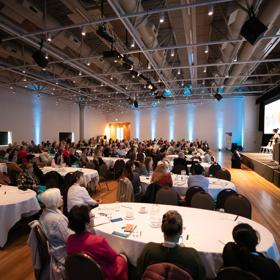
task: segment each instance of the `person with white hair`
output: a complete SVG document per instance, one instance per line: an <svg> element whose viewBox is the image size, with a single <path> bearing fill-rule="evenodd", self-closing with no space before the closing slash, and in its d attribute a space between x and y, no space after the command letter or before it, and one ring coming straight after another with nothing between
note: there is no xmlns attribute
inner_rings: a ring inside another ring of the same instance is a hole
<svg viewBox="0 0 280 280"><path fill-rule="evenodd" d="M68 220L66 216L58 209L62 204L62 197L59 188L51 188L40 194L40 201L44 204L45 208L44 208L39 220L41 227L47 238L51 247L56 248L56 247L65 246L68 236L73 233L68 227Z"/></svg>

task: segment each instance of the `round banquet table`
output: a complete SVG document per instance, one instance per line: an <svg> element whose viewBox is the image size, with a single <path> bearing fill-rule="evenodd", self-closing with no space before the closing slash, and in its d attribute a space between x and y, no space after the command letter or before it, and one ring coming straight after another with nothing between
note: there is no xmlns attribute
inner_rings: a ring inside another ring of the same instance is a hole
<svg viewBox="0 0 280 280"><path fill-rule="evenodd" d="M5 173L7 173L7 167L6 163L0 163L0 172Z"/></svg>
<svg viewBox="0 0 280 280"><path fill-rule="evenodd" d="M108 168L113 168L116 161L119 160L124 160L124 162L126 162L130 159L126 158L112 157L101 157L104 162ZM88 160L93 160L93 157L88 156Z"/></svg>
<svg viewBox="0 0 280 280"><path fill-rule="evenodd" d="M35 192L29 189L26 191L21 190L14 186L10 186L2 185L0 188L0 247L4 246L7 240L9 231L12 227L14 225L20 220L23 215L26 216L36 213L40 210L40 206L37 200Z"/></svg>
<svg viewBox="0 0 280 280"><path fill-rule="evenodd" d="M223 190L229 188L235 190L237 190L235 186L232 182L224 180L211 177L208 177L209 181L208 193L212 196L212 198L216 200L218 193ZM188 188L188 177L190 176L184 175L180 175L172 174L173 188L180 196L184 196L185 195ZM143 193L144 192L145 192L147 188L150 183L151 177L144 176L140 176L140 180Z"/></svg>
<svg viewBox="0 0 280 280"><path fill-rule="evenodd" d="M90 181L95 180L98 182L99 180L99 175L97 171L93 169L82 168L68 167L53 167L47 166L42 168L41 169L43 173L44 174L48 173L46 172L54 171L58 172L63 178L67 173L72 172L79 171L83 172L86 186Z"/></svg>
<svg viewBox="0 0 280 280"><path fill-rule="evenodd" d="M230 214L193 208L176 206L158 205L161 219L162 215L169 210L177 210L181 215L183 219L183 231L181 239L185 246L194 248L198 251L206 269L207 277L214 278L222 265L222 253L224 246L227 242L233 241L232 236L232 231L235 226L241 222L250 224L253 228L259 232L261 241L257 247L258 251L263 253L277 262L279 259L279 252L272 234L263 226L249 219ZM136 265L138 259L145 245L149 242L154 242L158 243L163 242L163 235L160 228L152 228L149 223L149 214L152 204L136 203L114 203L112 204L103 204L92 210L95 216L95 229L96 233L104 236L112 247L119 253L124 253L132 264ZM126 238L111 234L115 231L123 233L123 227L127 224L131 224L136 225L135 231ZM110 222L108 218L104 217L104 213L109 213L109 210L113 218L123 218L123 220L118 222ZM134 212L134 219L127 220L125 217L128 210ZM139 208L145 206L147 210L145 214L139 214ZM106 220L100 223L101 219ZM102 217L99 213L103 214Z"/></svg>

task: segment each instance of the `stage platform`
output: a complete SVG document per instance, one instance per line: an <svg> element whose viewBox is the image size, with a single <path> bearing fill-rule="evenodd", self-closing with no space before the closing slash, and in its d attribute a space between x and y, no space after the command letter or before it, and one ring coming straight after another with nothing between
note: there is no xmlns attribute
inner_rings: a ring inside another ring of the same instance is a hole
<svg viewBox="0 0 280 280"><path fill-rule="evenodd" d="M243 160L243 164L244 164L266 179L271 182L275 184L278 187L280 187L280 165L277 165L272 159L272 154L258 153L249 153L243 152L241 153Z"/></svg>

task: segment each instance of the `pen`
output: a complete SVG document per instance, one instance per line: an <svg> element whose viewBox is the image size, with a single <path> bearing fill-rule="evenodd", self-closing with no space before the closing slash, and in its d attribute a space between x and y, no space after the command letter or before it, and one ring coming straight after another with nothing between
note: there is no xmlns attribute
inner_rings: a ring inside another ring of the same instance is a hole
<svg viewBox="0 0 280 280"><path fill-rule="evenodd" d="M237 215L234 221L236 221L237 220L239 216Z"/></svg>
<svg viewBox="0 0 280 280"><path fill-rule="evenodd" d="M186 238L187 241L189 239L189 235L187 235Z"/></svg>

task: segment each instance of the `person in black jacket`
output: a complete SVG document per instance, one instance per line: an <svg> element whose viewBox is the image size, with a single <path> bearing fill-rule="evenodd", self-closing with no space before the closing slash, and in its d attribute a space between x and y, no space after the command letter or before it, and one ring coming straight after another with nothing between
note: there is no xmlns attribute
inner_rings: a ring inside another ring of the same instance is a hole
<svg viewBox="0 0 280 280"><path fill-rule="evenodd" d="M174 164L172 172L176 174L181 174L181 170L186 170L186 172L187 176L189 172L188 171L188 163L183 152L181 152L178 154L178 158L175 158L174 160Z"/></svg>
<svg viewBox="0 0 280 280"><path fill-rule="evenodd" d="M256 247L259 242L259 235L249 224L241 223L234 227L232 235L235 242L230 242L226 244L223 250L223 255L224 267L235 266L247 271L253 273L257 276L262 280L280 280L280 270L277 264L271 259L266 257L262 254L256 251Z"/></svg>

